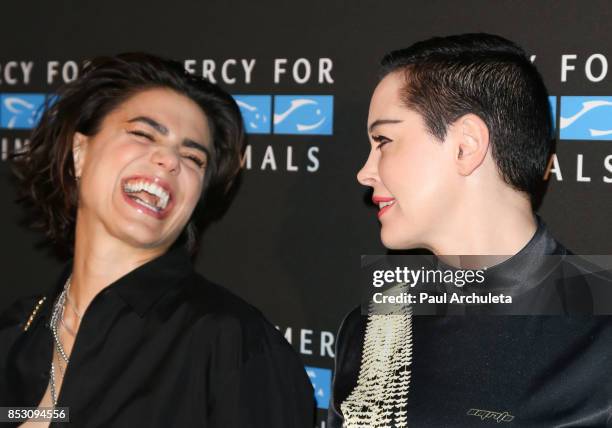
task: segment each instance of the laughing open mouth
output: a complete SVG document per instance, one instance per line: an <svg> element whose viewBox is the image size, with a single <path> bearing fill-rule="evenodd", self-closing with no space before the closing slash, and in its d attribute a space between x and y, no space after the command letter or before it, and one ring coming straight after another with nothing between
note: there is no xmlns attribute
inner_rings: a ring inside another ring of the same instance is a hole
<svg viewBox="0 0 612 428"><path fill-rule="evenodd" d="M161 215L168 207L171 200L171 191L167 186L157 182L155 182L148 178L140 177L131 177L124 180L122 184L122 189L126 197L135 203L152 212Z"/></svg>

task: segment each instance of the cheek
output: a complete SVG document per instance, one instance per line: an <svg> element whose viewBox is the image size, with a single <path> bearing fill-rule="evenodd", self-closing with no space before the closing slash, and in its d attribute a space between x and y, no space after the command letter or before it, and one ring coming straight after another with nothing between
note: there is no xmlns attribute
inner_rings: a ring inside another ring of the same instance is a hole
<svg viewBox="0 0 612 428"><path fill-rule="evenodd" d="M445 182L445 178L443 156L439 147L435 146L436 143L427 141L422 147L404 148L393 153L385 153L379 164L379 175L384 186L396 199L402 211L412 211L417 210L422 212L427 211L428 207L435 205L437 200L443 197Z"/></svg>
<svg viewBox="0 0 612 428"><path fill-rule="evenodd" d="M111 171L115 174L123 169L133 161L146 155L146 148L138 143L131 143L115 144L109 141L105 142L97 142L88 155L89 165L85 166L97 172L102 171L106 178L110 178L109 172Z"/></svg>
<svg viewBox="0 0 612 428"><path fill-rule="evenodd" d="M379 173L381 180L387 189L396 197L400 197L406 191L411 192L415 192L427 186L432 170L435 170L435 165L429 153L422 150L402 148L402 150L390 151L383 154L379 163Z"/></svg>
<svg viewBox="0 0 612 428"><path fill-rule="evenodd" d="M191 170L185 171L180 184L182 191L185 207L189 211L189 215L197 204L201 195L203 188L203 177L198 173Z"/></svg>
<svg viewBox="0 0 612 428"><path fill-rule="evenodd" d="M109 204L116 193L121 177L127 173L126 170L135 161L146 155L146 149L136 144L131 143L119 144L115 144L111 141L97 141L88 149L87 160L83 167L83 177L81 183L80 199L87 205L105 206Z"/></svg>

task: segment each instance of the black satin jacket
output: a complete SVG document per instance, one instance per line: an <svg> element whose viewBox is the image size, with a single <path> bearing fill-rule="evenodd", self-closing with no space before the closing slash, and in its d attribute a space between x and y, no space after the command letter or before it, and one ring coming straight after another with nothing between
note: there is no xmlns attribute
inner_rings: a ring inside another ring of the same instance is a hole
<svg viewBox="0 0 612 428"><path fill-rule="evenodd" d="M567 315L525 316L472 314L464 316L413 316L412 360L407 409L408 426L417 428L502 426L535 428L612 427L612 316ZM367 319L357 307L344 319L337 337L336 364L327 428L340 428L343 422L340 405L357 384ZM493 269L497 286L507 290L527 279L548 276L548 263L542 255L554 254L562 256L570 253L551 236L543 223L539 220L539 226L533 238L519 253ZM569 282L579 281L578 276L573 276L557 288L553 301L585 307L585 301L576 302L569 291L575 289ZM575 267L560 263L556 270L572 271ZM497 415L506 414L500 421L493 420L489 412Z"/></svg>
<svg viewBox="0 0 612 428"><path fill-rule="evenodd" d="M107 287L96 296L83 316L60 392L58 406L70 407L70 427L153 427L278 428L295 427L312 428L314 419L313 390L299 357L282 336L257 310L223 288L209 282L195 272L185 250L176 248L134 270ZM0 406L21 407L38 405L48 385L53 343L48 325L52 305L72 268L68 265L27 328L28 319L41 296L20 300L0 316ZM65 425L53 422L52 427Z"/></svg>

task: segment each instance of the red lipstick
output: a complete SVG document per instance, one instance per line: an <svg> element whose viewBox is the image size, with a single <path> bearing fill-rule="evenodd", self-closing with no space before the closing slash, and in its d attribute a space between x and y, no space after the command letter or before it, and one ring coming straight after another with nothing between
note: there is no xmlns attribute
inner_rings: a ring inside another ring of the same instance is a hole
<svg viewBox="0 0 612 428"><path fill-rule="evenodd" d="M380 208L377 214L378 218L379 218L385 213L393 206L395 202L395 198L391 197L386 197L375 195L373 195L372 200L375 205L379 205L381 203L390 203L384 206L385 207Z"/></svg>

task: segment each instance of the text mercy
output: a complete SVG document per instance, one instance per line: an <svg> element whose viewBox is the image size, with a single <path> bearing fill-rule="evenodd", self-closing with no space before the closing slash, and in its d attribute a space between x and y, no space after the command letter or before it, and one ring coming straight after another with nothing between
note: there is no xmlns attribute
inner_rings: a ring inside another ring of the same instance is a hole
<svg viewBox="0 0 612 428"><path fill-rule="evenodd" d="M377 304L416 304L414 303L426 304L512 304L512 297L504 294L495 294L491 293L481 294L476 293L466 294L462 294L455 292L436 295L424 292L418 293L418 297L414 294L404 292L403 293L388 295L379 292L373 294L373 302Z"/></svg>

